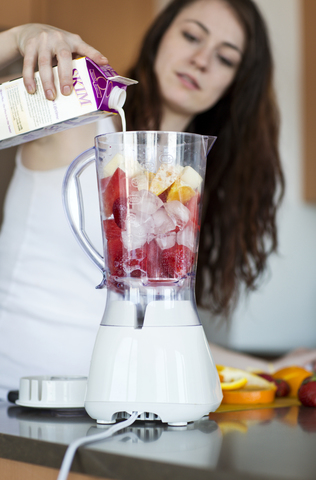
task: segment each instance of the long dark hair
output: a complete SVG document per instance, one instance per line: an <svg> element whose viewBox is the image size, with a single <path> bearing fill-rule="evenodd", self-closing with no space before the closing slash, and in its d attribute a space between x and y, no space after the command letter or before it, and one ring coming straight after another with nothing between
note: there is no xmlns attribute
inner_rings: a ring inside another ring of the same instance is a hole
<svg viewBox="0 0 316 480"><path fill-rule="evenodd" d="M223 0L233 8L242 24L246 35L246 46L242 61L232 84L215 106L194 118L187 130L196 133L218 136L209 158L207 168L196 287L197 303L208 307L213 312L227 315L235 304L242 285L251 290L257 288L259 279L265 271L269 254L277 249L276 211L284 192L284 180L278 151L279 115L272 83L273 65L268 37L264 21L252 0ZM159 129L161 120L161 99L157 80L154 71L155 58L162 37L180 11L197 0L173 0L157 18L145 37L138 59L128 73L130 77L138 80L139 84L133 87L133 95L128 95L125 107L128 129Z"/></svg>

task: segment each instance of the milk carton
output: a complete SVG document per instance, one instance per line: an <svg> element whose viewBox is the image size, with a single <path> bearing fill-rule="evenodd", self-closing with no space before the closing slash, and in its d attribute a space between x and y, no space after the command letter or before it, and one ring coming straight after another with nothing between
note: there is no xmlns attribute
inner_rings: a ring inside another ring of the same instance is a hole
<svg viewBox="0 0 316 480"><path fill-rule="evenodd" d="M0 149L6 148L43 137L60 131L69 128L92 122L121 111L126 97L126 86L137 83L136 81L120 76L109 66L97 66L88 56L73 60L73 90L70 96L61 95L57 67L53 68L54 79L57 91L56 99L52 102L46 99L38 71L35 74L36 94L28 94L21 78L7 82L0 85Z"/></svg>

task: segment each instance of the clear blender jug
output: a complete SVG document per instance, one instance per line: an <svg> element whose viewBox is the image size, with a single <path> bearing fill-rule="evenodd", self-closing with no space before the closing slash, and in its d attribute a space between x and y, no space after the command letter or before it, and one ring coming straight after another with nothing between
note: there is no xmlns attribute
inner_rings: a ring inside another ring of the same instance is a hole
<svg viewBox="0 0 316 480"><path fill-rule="evenodd" d="M101 135L95 138L95 147L82 154L70 165L65 178L63 190L65 208L69 222L80 244L102 272L103 279L98 288L107 287L106 306L97 337L91 361L85 405L88 414L101 423L110 423L135 410L142 412L146 419L159 419L170 424L184 424L198 419L219 407L222 397L219 380L196 308L194 289L199 236L202 199L207 155L216 138L187 133L139 131ZM104 250L103 256L95 250L84 229L84 213L79 178L84 169L92 162L96 163Z"/></svg>

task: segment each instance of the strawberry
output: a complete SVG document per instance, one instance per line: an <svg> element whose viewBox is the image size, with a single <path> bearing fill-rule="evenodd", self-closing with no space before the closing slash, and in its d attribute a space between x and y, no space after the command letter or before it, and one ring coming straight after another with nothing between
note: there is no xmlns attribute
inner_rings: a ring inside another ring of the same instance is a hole
<svg viewBox="0 0 316 480"><path fill-rule="evenodd" d="M190 219L193 223L198 224L199 216L199 210L200 196L201 195L197 194L190 199L186 205L190 212Z"/></svg>
<svg viewBox="0 0 316 480"><path fill-rule="evenodd" d="M274 379L274 383L276 384L277 388L276 393L276 397L284 397L289 395L290 391L290 385L283 379Z"/></svg>
<svg viewBox="0 0 316 480"><path fill-rule="evenodd" d="M118 167L113 174L105 187L104 191L101 191L104 211L106 217L110 217L113 212L113 205L116 199L120 197L126 197L132 192L136 190L136 189L133 185L131 180L127 178L124 171Z"/></svg>
<svg viewBox="0 0 316 480"><path fill-rule="evenodd" d="M180 245L176 244L172 248L166 249L162 251L162 266L165 277L177 278L181 278L191 271L193 265L194 259L194 255L192 251L184 245Z"/></svg>
<svg viewBox="0 0 316 480"><path fill-rule="evenodd" d="M123 229L125 225L125 221L127 213L127 201L126 197L119 197L114 201L113 206L113 213L114 219L117 225L120 229Z"/></svg>
<svg viewBox="0 0 316 480"><path fill-rule="evenodd" d="M164 278L164 273L161 265L161 261L162 251L158 245L155 239L147 244L147 272L148 278Z"/></svg>
<svg viewBox="0 0 316 480"><path fill-rule="evenodd" d="M103 221L103 227L106 239L108 240L120 238L121 236L121 230L117 225L114 219L107 219Z"/></svg>
<svg viewBox="0 0 316 480"><path fill-rule="evenodd" d="M101 192L104 192L111 178L111 176L107 176L109 177L105 177L100 180L100 184Z"/></svg>
<svg viewBox="0 0 316 480"><path fill-rule="evenodd" d="M275 384L277 388L276 393L275 392L276 397L281 397L288 396L290 392L290 387L288 383L285 380L281 379L274 379L271 375L264 373L259 373L258 375L263 378L270 382Z"/></svg>
<svg viewBox="0 0 316 480"><path fill-rule="evenodd" d="M303 381L298 391L298 397L300 401L304 406L311 407L316 407L316 374L314 374L309 377L308 377L304 380Z"/></svg>
<svg viewBox="0 0 316 480"><path fill-rule="evenodd" d="M122 277L125 275L123 265L123 246L122 242L120 238L110 238L107 243L108 263L108 267L111 275L118 277Z"/></svg>

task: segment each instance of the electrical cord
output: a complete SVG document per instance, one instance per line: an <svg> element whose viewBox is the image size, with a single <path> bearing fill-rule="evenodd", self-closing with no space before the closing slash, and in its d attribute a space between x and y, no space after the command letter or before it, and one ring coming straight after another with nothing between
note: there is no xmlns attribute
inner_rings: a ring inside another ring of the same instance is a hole
<svg viewBox="0 0 316 480"><path fill-rule="evenodd" d="M118 431L123 429L129 426L135 422L140 412L134 411L128 419L122 422L116 424L109 428L107 431L86 437L80 438L70 443L67 449L61 465L61 466L57 480L67 480L71 465L77 449L81 446L100 441L107 438L111 436Z"/></svg>

